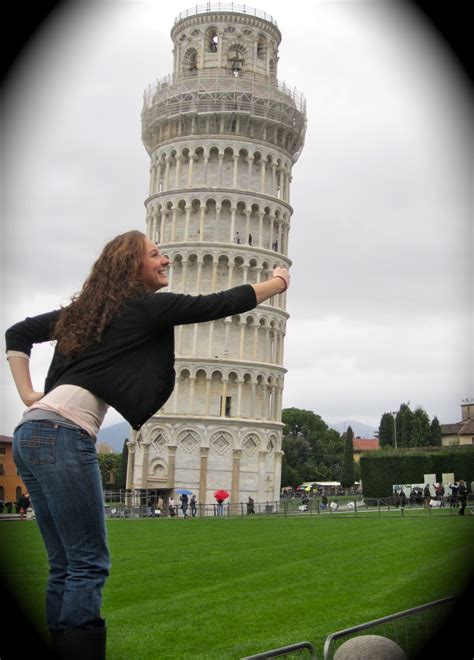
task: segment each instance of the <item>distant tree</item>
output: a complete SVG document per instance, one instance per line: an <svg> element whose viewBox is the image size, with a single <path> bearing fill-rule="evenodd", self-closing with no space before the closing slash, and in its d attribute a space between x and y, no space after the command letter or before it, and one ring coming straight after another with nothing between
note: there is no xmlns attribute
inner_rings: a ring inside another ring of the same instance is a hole
<svg viewBox="0 0 474 660"><path fill-rule="evenodd" d="M421 407L417 407L413 414L411 423L410 446L418 447L423 446L428 446L430 443L430 421L428 415Z"/></svg>
<svg viewBox="0 0 474 660"><path fill-rule="evenodd" d="M431 423L427 414L421 406L418 406L414 412L410 408L409 403L402 403L396 415L395 425L396 429L396 443L398 448L410 447L433 446L442 446L442 434L440 425L436 416ZM387 412L383 414L380 422L378 435L381 447L388 446L395 446L395 431L392 413Z"/></svg>
<svg viewBox="0 0 474 660"><path fill-rule="evenodd" d="M378 435L379 439L380 446L383 447L387 446L394 447L394 419L391 413L388 412L383 414L380 422Z"/></svg>
<svg viewBox="0 0 474 660"><path fill-rule="evenodd" d="M99 441L96 446L96 450L98 454L110 454L114 453L114 450L111 446L111 445L104 441Z"/></svg>
<svg viewBox="0 0 474 660"><path fill-rule="evenodd" d="M351 427L349 426L345 434L344 442L345 442L341 476L340 480L342 488L349 488L353 486L354 482L354 468L353 445L353 439L354 435Z"/></svg>
<svg viewBox="0 0 474 660"><path fill-rule="evenodd" d="M441 426L436 416L435 416L431 423L429 437L431 446L442 446L442 433Z"/></svg>
<svg viewBox="0 0 474 660"><path fill-rule="evenodd" d="M290 486L295 488L304 481L300 476L296 469L290 466L287 461L283 460L282 463L281 482L282 486Z"/></svg>
<svg viewBox="0 0 474 660"><path fill-rule="evenodd" d="M118 490L126 488L127 468L128 464L128 444L127 446L128 439L125 439L123 445L119 468L117 476L117 486Z"/></svg>
<svg viewBox="0 0 474 660"><path fill-rule="evenodd" d="M295 408L283 409L282 420L284 424L282 448L284 453L282 464L282 486L290 485L296 486L305 481L318 480L324 481L333 480L339 480L341 471L343 451L343 441L337 431L330 429L320 416L311 411Z"/></svg>
<svg viewBox="0 0 474 660"><path fill-rule="evenodd" d="M396 417L397 447L401 448L414 446L412 443L412 431L413 417L414 413L410 410L409 404L402 403Z"/></svg>
<svg viewBox="0 0 474 660"><path fill-rule="evenodd" d="M115 453L98 453L98 459L103 489L116 488L116 482L120 464L121 454Z"/></svg>

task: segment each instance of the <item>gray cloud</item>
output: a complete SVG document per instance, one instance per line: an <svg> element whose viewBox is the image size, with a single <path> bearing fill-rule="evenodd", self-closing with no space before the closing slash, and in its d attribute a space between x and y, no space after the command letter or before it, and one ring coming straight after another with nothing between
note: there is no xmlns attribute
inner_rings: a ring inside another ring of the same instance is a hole
<svg viewBox="0 0 474 660"><path fill-rule="evenodd" d="M290 317L285 348L287 373L284 404L310 408L329 420L354 419L376 425L382 413L408 400L445 422L457 420L460 399L472 394L472 204L469 179L472 168L468 89L458 68L435 33L401 2L286 2L275 0L270 8L283 34L278 77L306 94L308 109L308 128L305 149L294 169L291 199L294 210L290 240L293 282L288 297ZM3 317L5 325L65 303L80 286L103 244L114 235L134 227L144 229L144 202L148 187L148 158L140 139L140 115L143 90L149 83L173 71L170 32L176 12L171 6L149 2L74 2L55 16L20 59L7 84L4 128L5 194L2 242ZM10 433L21 410L3 362L2 367L2 433ZM42 384L51 348L39 347L31 366L36 384Z"/></svg>

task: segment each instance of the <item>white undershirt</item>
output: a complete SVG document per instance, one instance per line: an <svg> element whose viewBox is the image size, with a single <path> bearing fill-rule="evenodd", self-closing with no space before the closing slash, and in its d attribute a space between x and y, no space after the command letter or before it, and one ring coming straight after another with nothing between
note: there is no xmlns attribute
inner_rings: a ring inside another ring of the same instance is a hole
<svg viewBox="0 0 474 660"><path fill-rule="evenodd" d="M67 385L60 385L52 390L39 401L30 406L27 410L41 409L54 412L71 421L84 429L95 440L109 406L101 399L97 397L87 390L79 386ZM11 357L21 357L29 359L28 355L22 352L14 351L7 351L7 359Z"/></svg>

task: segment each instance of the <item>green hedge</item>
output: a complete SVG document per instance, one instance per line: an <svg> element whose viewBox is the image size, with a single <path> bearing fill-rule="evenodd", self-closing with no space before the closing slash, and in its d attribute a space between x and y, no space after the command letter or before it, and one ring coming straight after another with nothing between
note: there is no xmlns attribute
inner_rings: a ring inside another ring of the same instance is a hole
<svg viewBox="0 0 474 660"><path fill-rule="evenodd" d="M428 451L414 450L398 450L388 449L377 451L361 456L360 463L362 487L364 496L377 498L387 497L392 494L392 485L398 484L423 483L424 474L436 474L436 480L441 481L442 473L454 473L456 480L464 479L468 487L474 478L474 446L465 447L449 447Z"/></svg>

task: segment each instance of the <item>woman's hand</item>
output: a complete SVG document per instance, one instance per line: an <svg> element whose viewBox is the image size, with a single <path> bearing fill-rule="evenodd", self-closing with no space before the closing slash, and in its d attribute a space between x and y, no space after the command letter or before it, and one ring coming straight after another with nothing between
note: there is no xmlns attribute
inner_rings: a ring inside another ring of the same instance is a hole
<svg viewBox="0 0 474 660"><path fill-rule="evenodd" d="M31 391L27 393L22 395L22 400L24 404L28 407L29 407L35 403L43 398L45 392L41 392Z"/></svg>
<svg viewBox="0 0 474 660"><path fill-rule="evenodd" d="M285 268L279 267L275 267L273 271L272 277L275 278L280 278L284 281L286 285L284 290L285 290L289 287L290 279L289 271Z"/></svg>
<svg viewBox="0 0 474 660"><path fill-rule="evenodd" d="M254 289L256 294L257 304L261 303L275 295L283 293L288 287L290 278L288 270L286 268L276 267L273 271L272 277L266 281L257 283L251 285Z"/></svg>

